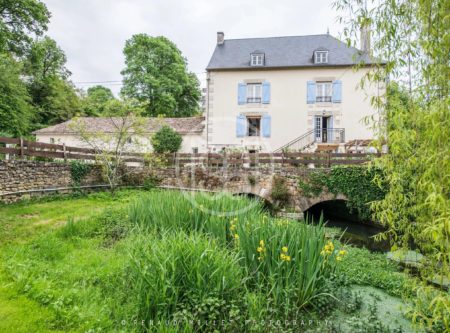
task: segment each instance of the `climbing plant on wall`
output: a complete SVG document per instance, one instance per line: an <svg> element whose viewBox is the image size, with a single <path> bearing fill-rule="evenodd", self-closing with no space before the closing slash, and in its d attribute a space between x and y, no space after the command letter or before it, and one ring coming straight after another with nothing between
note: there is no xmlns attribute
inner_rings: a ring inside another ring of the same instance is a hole
<svg viewBox="0 0 450 333"><path fill-rule="evenodd" d="M336 195L341 194L345 195L348 199L346 203L351 212L357 212L361 219L371 219L370 203L383 198L386 192L386 184L382 181L383 177L381 170L376 168L370 168L366 166L335 166L329 171L316 171L310 174L306 182L303 178L298 180L298 186L304 195L311 197L319 195L325 190Z"/></svg>
<svg viewBox="0 0 450 333"><path fill-rule="evenodd" d="M88 173L90 169L90 165L84 163L76 160L71 162L71 176L72 186L78 189L81 185L81 183L84 178Z"/></svg>

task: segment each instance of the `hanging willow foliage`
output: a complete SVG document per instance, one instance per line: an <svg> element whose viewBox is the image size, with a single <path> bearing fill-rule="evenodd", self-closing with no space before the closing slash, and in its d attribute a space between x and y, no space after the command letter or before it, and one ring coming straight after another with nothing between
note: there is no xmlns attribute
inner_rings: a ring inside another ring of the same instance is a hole
<svg viewBox="0 0 450 333"><path fill-rule="evenodd" d="M367 119L378 133L379 142L387 145L389 153L376 161L376 166L384 171L389 190L384 198L374 203L372 207L376 218L388 227L388 233L397 244L406 248L413 243L429 260L422 273L426 280L435 279L442 283L449 275L450 237L450 106L449 89L450 67L450 0L392 0L388 1L360 0L338 0L332 5L343 14L338 19L345 27L343 36L350 45L356 40L362 27L372 30L372 57L379 60L361 83L361 87L370 82L385 82L387 94L372 99L381 117ZM431 296L424 287L418 290L418 295L426 294L430 301L424 309L423 302L412 311L413 319L435 331L450 331L450 302L448 294L436 293Z"/></svg>

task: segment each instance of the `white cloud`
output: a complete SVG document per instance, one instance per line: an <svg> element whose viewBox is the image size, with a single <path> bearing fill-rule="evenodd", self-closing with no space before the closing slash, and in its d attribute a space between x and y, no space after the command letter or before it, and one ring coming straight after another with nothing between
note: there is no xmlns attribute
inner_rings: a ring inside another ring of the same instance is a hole
<svg viewBox="0 0 450 333"><path fill-rule="evenodd" d="M48 35L55 39L65 52L68 59L68 67L73 73L72 78L74 82L121 80L120 72L124 65L122 50L126 40L136 33L145 33L156 36L163 35L175 42L188 60L190 70L198 74L199 78L204 82L204 71L215 45L217 31L225 31L225 38L239 38L290 35L300 35L325 33L328 26L331 34L338 35L339 28L335 22L336 13L331 7L331 1L321 0L310 1L304 0L265 0L253 1L231 0L225 1L209 0L70 0L44 0L52 14ZM120 83L104 83L116 93L120 91ZM79 87L86 88L90 85L79 83Z"/></svg>

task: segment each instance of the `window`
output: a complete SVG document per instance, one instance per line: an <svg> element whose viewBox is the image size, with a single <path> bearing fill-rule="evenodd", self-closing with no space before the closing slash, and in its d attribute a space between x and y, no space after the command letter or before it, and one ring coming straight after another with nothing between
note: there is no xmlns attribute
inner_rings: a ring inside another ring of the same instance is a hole
<svg viewBox="0 0 450 333"><path fill-rule="evenodd" d="M314 61L316 64L327 63L328 63L328 51L315 51L314 54Z"/></svg>
<svg viewBox="0 0 450 333"><path fill-rule="evenodd" d="M264 64L264 54L251 54L251 66L263 66Z"/></svg>
<svg viewBox="0 0 450 333"><path fill-rule="evenodd" d="M258 83L253 83L251 84L247 84L247 103L261 103L262 93L262 84Z"/></svg>
<svg viewBox="0 0 450 333"><path fill-rule="evenodd" d="M55 143L55 139L54 138L50 138L50 143L53 144Z"/></svg>
<svg viewBox="0 0 450 333"><path fill-rule="evenodd" d="M332 82L316 82L316 102L331 102L332 100Z"/></svg>
<svg viewBox="0 0 450 333"><path fill-rule="evenodd" d="M248 133L247 133L249 137L260 136L260 132L261 118L259 117L247 117L248 127L247 125L248 131Z"/></svg>
<svg viewBox="0 0 450 333"><path fill-rule="evenodd" d="M198 147L193 147L192 150L193 154L198 154Z"/></svg>

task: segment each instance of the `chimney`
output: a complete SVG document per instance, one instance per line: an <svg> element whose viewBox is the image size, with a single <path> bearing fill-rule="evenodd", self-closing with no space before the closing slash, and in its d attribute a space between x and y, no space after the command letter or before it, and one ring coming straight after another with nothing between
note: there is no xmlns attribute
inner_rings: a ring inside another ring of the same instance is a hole
<svg viewBox="0 0 450 333"><path fill-rule="evenodd" d="M371 32L370 31L370 25L368 24L363 24L361 27L360 46L361 51L365 52L363 53L371 54L370 37Z"/></svg>
<svg viewBox="0 0 450 333"><path fill-rule="evenodd" d="M223 45L224 43L224 32L217 32L217 45Z"/></svg>

